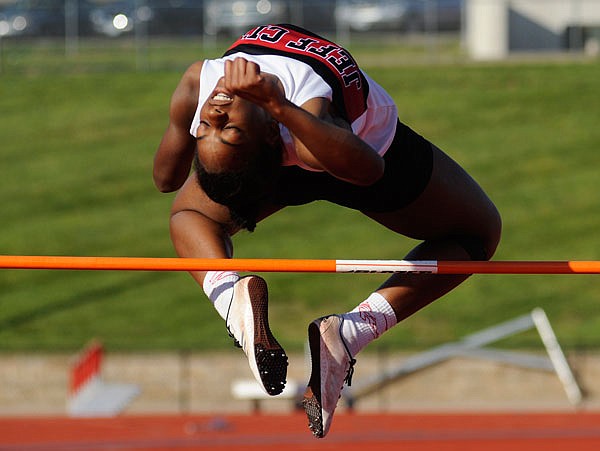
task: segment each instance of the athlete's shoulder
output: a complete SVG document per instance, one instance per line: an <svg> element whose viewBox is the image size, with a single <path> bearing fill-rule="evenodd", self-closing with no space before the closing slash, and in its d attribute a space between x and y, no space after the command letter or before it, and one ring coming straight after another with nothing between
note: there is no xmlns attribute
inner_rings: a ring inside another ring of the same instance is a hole
<svg viewBox="0 0 600 451"><path fill-rule="evenodd" d="M191 64L186 70L183 75L181 80L181 84L184 84L187 88L193 89L196 85L196 90L199 82L200 76L204 63L201 59L201 61L197 61Z"/></svg>
<svg viewBox="0 0 600 451"><path fill-rule="evenodd" d="M203 65L203 61L197 61L190 65L183 74L171 98L171 115L176 121L187 122L196 109L198 101L200 75Z"/></svg>

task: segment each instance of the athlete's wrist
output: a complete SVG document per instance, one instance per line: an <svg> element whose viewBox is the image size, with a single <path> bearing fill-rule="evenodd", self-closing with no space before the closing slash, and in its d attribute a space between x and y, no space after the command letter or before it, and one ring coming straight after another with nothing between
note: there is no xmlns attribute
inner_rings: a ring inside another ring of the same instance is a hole
<svg viewBox="0 0 600 451"><path fill-rule="evenodd" d="M301 115L304 110L303 110L288 100L284 99L282 100L271 100L265 107L265 108L272 118L281 123L287 126L292 118L300 112Z"/></svg>

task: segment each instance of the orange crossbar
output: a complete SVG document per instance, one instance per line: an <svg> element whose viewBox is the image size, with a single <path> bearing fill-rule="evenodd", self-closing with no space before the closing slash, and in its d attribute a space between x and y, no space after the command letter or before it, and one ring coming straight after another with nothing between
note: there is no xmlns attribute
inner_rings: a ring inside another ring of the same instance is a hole
<svg viewBox="0 0 600 451"><path fill-rule="evenodd" d="M484 262L462 261L438 261L438 273L441 274L546 274L600 274L600 261L494 261Z"/></svg>
<svg viewBox="0 0 600 451"><path fill-rule="evenodd" d="M225 270L248 272L314 272L329 273L354 272L377 273L410 272L448 274L600 274L600 261L416 261L394 260L339 260L317 259L223 259L177 258L116 257L34 256L0 255L0 269L52 269L75 270L125 270L148 271L192 271Z"/></svg>
<svg viewBox="0 0 600 451"><path fill-rule="evenodd" d="M9 269L53 269L76 270L127 270L150 271L196 271L221 270L267 272L336 272L336 260L269 259L215 259L193 258L157 258L135 257L97 257L49 256L16 256L6 255L0 257L0 268Z"/></svg>

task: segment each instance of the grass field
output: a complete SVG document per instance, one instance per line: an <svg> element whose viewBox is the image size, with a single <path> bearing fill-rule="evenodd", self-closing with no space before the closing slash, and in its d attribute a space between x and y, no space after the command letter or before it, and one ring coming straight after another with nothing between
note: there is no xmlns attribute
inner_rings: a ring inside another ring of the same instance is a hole
<svg viewBox="0 0 600 451"><path fill-rule="evenodd" d="M169 59L174 50L149 55L153 70L136 73L135 64L123 57L112 66L110 54L83 55L64 64L55 51L21 48L14 55L7 47L5 68L0 78L0 253L7 254L174 256L168 234L168 211L173 195L158 194L151 181L152 157L166 124L169 97L185 64ZM504 218L504 237L495 259L599 259L600 191L597 186L600 173L600 102L600 61L516 62L501 64L391 64L389 56L379 65L372 51L355 50L358 61L364 54L368 72L393 94L405 122L435 142L466 167L495 200ZM1 270L0 275L0 351L75 350L95 336L113 350L178 349L217 349L231 345L223 326L204 295L187 274ZM545 309L563 345L569 349L600 347L600 316L598 312L599 276L475 276L460 288L407 321L380 340L378 346L409 350L432 346L517 316L539 306ZM283 211L259 226L254 234L243 233L235 237L236 257L335 258L401 258L415 243L386 231L353 212L323 203ZM271 287L272 327L285 346L298 350L303 346L307 322L320 315L350 309L383 280L382 276L267 274ZM531 332L510 340L512 346L538 347L539 339ZM187 48L180 52L193 58L194 52Z"/></svg>

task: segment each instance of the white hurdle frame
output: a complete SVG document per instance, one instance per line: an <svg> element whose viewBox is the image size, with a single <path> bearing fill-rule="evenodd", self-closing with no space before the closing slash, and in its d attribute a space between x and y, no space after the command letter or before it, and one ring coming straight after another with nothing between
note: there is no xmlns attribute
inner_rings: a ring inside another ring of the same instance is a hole
<svg viewBox="0 0 600 451"><path fill-rule="evenodd" d="M358 400L382 388L399 379L454 357L458 356L481 358L526 368L555 372L561 383L571 404L577 407L582 401L583 397L581 389L561 348L544 310L540 308L536 308L529 313L467 336L458 341L441 345L408 358L399 367L361 381L354 381L351 387L346 387L342 395L348 407L352 408ZM528 330L535 326L548 355L547 357L519 352L498 350L482 347L506 337Z"/></svg>

